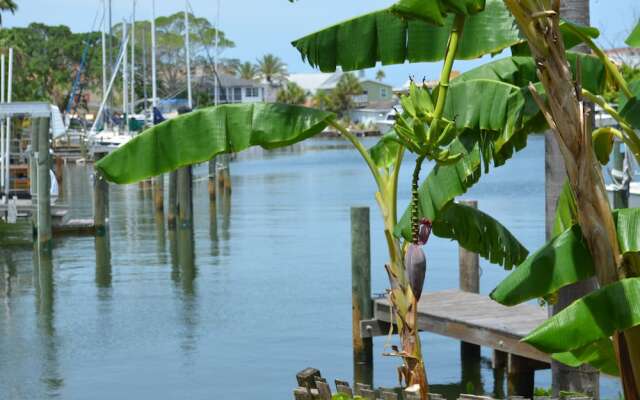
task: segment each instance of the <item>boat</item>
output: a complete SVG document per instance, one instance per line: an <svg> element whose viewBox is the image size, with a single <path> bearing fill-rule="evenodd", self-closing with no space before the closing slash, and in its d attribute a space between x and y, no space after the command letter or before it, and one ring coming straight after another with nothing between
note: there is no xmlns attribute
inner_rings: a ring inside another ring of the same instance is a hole
<svg viewBox="0 0 640 400"><path fill-rule="evenodd" d="M385 115L384 119L376 120L375 124L380 133L383 134L389 133L395 124L397 117L398 111L395 107Z"/></svg>

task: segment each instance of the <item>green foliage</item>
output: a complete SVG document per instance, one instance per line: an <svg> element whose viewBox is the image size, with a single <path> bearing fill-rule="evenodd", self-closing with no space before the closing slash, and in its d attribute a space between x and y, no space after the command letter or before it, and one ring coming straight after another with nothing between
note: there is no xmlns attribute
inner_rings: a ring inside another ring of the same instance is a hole
<svg viewBox="0 0 640 400"><path fill-rule="evenodd" d="M579 367L584 364L588 364L607 374L614 376L619 376L619 372L614 347L611 339L605 338L569 352L559 353L552 354L552 358L566 365L574 367Z"/></svg>
<svg viewBox="0 0 640 400"><path fill-rule="evenodd" d="M625 42L628 46L633 47L640 48L640 20L632 32L629 36L625 41Z"/></svg>
<svg viewBox="0 0 640 400"><path fill-rule="evenodd" d="M221 153L238 152L252 146L260 146L268 149L286 146L307 139L322 131L334 115L328 112L281 104L257 104L247 104L225 105L203 109L163 122L137 136L124 146L111 153L96 164L97 168L109 181L120 184L132 183L189 165L206 161Z"/></svg>
<svg viewBox="0 0 640 400"><path fill-rule="evenodd" d="M577 224L572 227L547 243L540 249L530 256L521 264L491 292L490 297L499 303L510 306L522 303L528 300L545 296L558 290L563 287L591 277L595 274L595 269L591 255L583 239L581 231Z"/></svg>
<svg viewBox="0 0 640 400"><path fill-rule="evenodd" d="M386 74L383 69L380 69L376 71L376 75L375 78L376 80L381 82L386 78Z"/></svg>
<svg viewBox="0 0 640 400"><path fill-rule="evenodd" d="M259 77L260 71L258 66L248 61L238 64L235 68L235 72L237 76L243 79L248 80L255 80Z"/></svg>
<svg viewBox="0 0 640 400"><path fill-rule="evenodd" d="M285 79L288 74L286 66L282 60L278 57L272 54L266 54L257 61L258 72L260 77L267 81L269 83L276 83L281 81Z"/></svg>
<svg viewBox="0 0 640 400"><path fill-rule="evenodd" d="M454 16L447 17L443 26L437 26L420 20L403 18L387 10L381 10L346 21L296 40L292 43L310 64L324 72L334 72L339 65L346 71L375 67L378 60L384 65L405 63L406 59L411 62L438 61L443 60ZM498 53L503 50L523 41L511 15L501 0L487 0L485 11L467 18L456 59L474 59L487 54Z"/></svg>
<svg viewBox="0 0 640 400"><path fill-rule="evenodd" d="M2 15L1 13L5 11L10 11L13 15L18 8L18 7L15 1L13 0L0 0L0 26L2 23Z"/></svg>
<svg viewBox="0 0 640 400"><path fill-rule="evenodd" d="M600 340L608 338L616 331L622 331L640 324L640 278L628 278L606 286L581 298L542 324L522 340L547 353L560 353L575 350Z"/></svg>
<svg viewBox="0 0 640 400"><path fill-rule="evenodd" d="M353 100L353 96L361 94L363 91L362 87L357 77L351 73L344 73L341 77L335 88L328 93L327 109L343 117L347 112L356 107Z"/></svg>
<svg viewBox="0 0 640 400"><path fill-rule="evenodd" d="M467 16L476 14L484 10L485 6L485 0L415 0L401 0L391 7L392 11L403 16L420 19L432 24L440 26L444 25L446 15L449 13L459 14Z"/></svg>
<svg viewBox="0 0 640 400"><path fill-rule="evenodd" d="M287 82L285 87L279 90L277 94L277 101L281 103L289 104L300 105L304 104L306 100L306 94L302 88L294 82Z"/></svg>

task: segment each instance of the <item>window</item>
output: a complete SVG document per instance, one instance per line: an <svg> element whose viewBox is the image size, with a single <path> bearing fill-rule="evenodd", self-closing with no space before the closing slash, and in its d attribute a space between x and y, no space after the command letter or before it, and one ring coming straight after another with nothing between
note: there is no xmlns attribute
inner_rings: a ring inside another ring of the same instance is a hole
<svg viewBox="0 0 640 400"><path fill-rule="evenodd" d="M259 88L253 87L249 87L245 89L245 96L248 97L259 97Z"/></svg>
<svg viewBox="0 0 640 400"><path fill-rule="evenodd" d="M382 98L386 98L388 96L387 89L386 87L382 87L381 89L380 87L380 95Z"/></svg>
<svg viewBox="0 0 640 400"><path fill-rule="evenodd" d="M237 88L233 88L233 100L236 102L240 102L242 99L242 88L236 87Z"/></svg>

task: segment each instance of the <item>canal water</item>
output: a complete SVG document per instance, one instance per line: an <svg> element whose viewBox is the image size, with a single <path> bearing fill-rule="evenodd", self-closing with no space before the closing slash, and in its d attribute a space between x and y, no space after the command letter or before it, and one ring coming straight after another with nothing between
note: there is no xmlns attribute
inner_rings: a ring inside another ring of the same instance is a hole
<svg viewBox="0 0 640 400"><path fill-rule="evenodd" d="M14 241L0 245L0 397L7 399L290 399L297 371L309 366L318 367L327 378L352 379L349 207L356 205L371 206L372 235L373 291L380 294L387 286L383 265L387 257L381 223L373 196L374 184L359 156L344 140L317 139L283 150L242 154L231 166L233 195L219 198L217 206L210 210L207 193L206 166L195 167L193 247L185 249L176 245L175 234L154 216L151 192L136 185L111 188L110 249L92 237L68 237L55 240L52 260L34 260L30 246ZM463 198L479 200L479 208L498 218L532 251L544 242L544 192L543 137L533 136L528 147L505 166L490 173ZM423 345L430 381L437 391L450 395L479 387L487 393L501 394L504 381L495 381L490 365L491 351L484 349L481 376L472 383L463 380L458 341L424 333ZM425 291L458 287L457 244L434 237L427 246L428 272ZM67 166L62 191L75 217L92 217L92 167ZM382 357L385 337L374 340L376 386L395 386L398 360ZM500 267L481 261L481 292L488 293L506 274ZM403 208L409 200L410 161L402 172L400 197ZM605 398L618 398L618 381L602 378L602 393ZM550 372L536 373L536 387L550 387ZM193 262L179 263L175 260L185 251Z"/></svg>

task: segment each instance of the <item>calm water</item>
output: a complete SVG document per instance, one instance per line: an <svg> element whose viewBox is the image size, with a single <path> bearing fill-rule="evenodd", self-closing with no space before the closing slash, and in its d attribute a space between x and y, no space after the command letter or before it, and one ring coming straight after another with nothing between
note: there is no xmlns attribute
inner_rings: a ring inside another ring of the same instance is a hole
<svg viewBox="0 0 640 400"><path fill-rule="evenodd" d="M151 195L136 186L111 187L110 255L103 244L92 237L56 238L52 260L37 268L28 245L0 248L0 392L6 399L290 399L296 372L310 365L320 369L327 378L352 379L351 332L349 207L364 204L372 208L374 292L383 292L387 284L383 268L386 256L381 223L374 204L372 179L355 152L342 141L318 140L290 149L245 155L232 165L233 189L231 199L221 200L214 211L209 209L204 165L195 169L193 249L177 247L174 234L154 218ZM531 250L543 244L544 206L543 138L533 137L529 146L507 165L487 177L464 198L479 200L480 208L498 218ZM456 391L461 385L459 342L426 333L423 338L430 382L441 385L441 392ZM427 247L429 268L426 291L457 287L457 245L448 241L433 238ZM91 167L68 167L63 188L77 218L92 216ZM397 360L381 357L385 338L375 339L375 385L394 386ZM501 268L482 262L481 291L487 294L505 275ZM483 350L482 384L485 391L492 394L495 385L488 350ZM614 398L620 389L615 381L602 379L603 396ZM402 205L408 202L410 170L403 170ZM550 386L550 372L537 372L536 387ZM177 263L178 254L193 258L194 263Z"/></svg>

